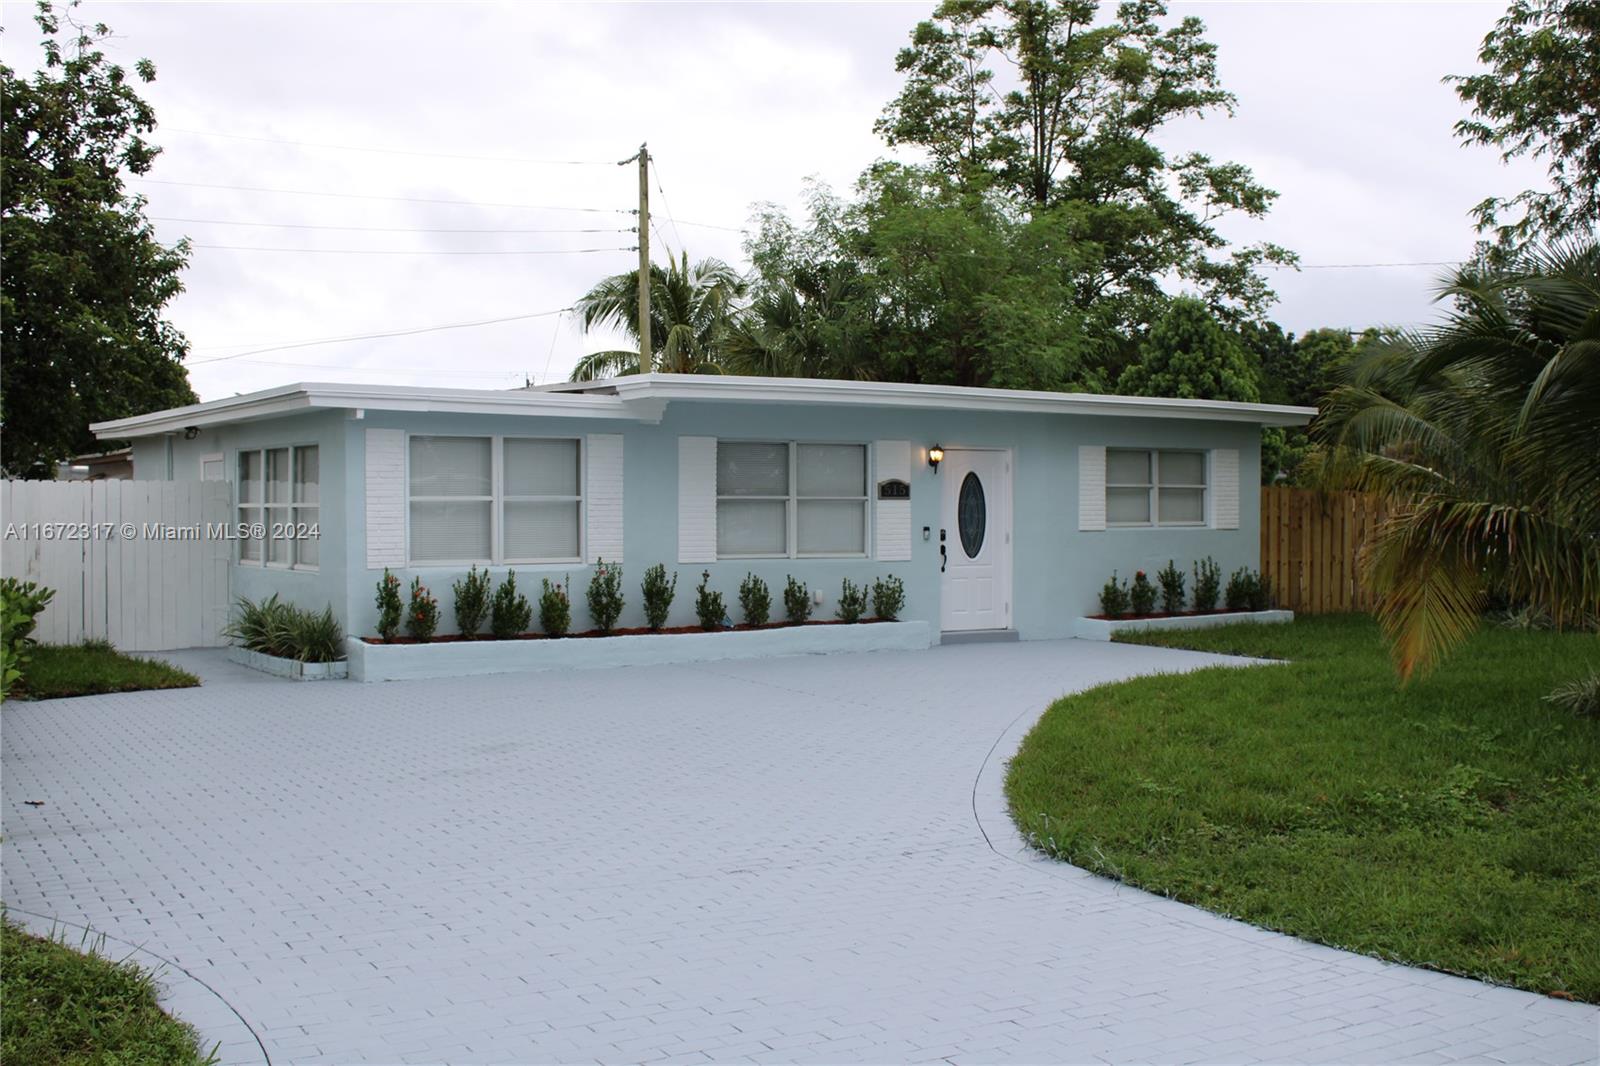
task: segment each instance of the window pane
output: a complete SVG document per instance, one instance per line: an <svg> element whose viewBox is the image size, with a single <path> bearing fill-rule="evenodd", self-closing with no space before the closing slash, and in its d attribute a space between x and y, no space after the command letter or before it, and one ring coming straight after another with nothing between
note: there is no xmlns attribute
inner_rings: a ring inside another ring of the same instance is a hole
<svg viewBox="0 0 1600 1066"><path fill-rule="evenodd" d="M320 543L319 538L303 535L306 529L296 528L297 538L293 544L295 564L301 566L318 566L320 559ZM297 527L309 527L319 522L319 507L299 507L294 509L294 516L293 520Z"/></svg>
<svg viewBox="0 0 1600 1066"><path fill-rule="evenodd" d="M1158 494L1159 522L1164 523L1182 523L1199 524L1204 522L1204 489L1159 489Z"/></svg>
<svg viewBox="0 0 1600 1066"><path fill-rule="evenodd" d="M410 441L410 491L412 496L491 496L491 452L489 438L449 437L412 437Z"/></svg>
<svg viewBox="0 0 1600 1066"><path fill-rule="evenodd" d="M1145 489L1124 489L1112 488L1107 490L1106 511L1107 522L1115 524L1146 523L1150 521L1150 506L1149 491Z"/></svg>
<svg viewBox="0 0 1600 1066"><path fill-rule="evenodd" d="M294 498L296 502L311 503L319 503L319 455L317 446L295 448Z"/></svg>
<svg viewBox="0 0 1600 1066"><path fill-rule="evenodd" d="M800 501L797 505L797 551L802 554L865 554L865 505L855 501L824 501Z"/></svg>
<svg viewBox="0 0 1600 1066"><path fill-rule="evenodd" d="M1203 454L1190 452L1170 452L1164 451L1160 453L1159 474L1161 483L1165 485L1204 485L1206 481L1205 474L1205 458Z"/></svg>
<svg viewBox="0 0 1600 1066"><path fill-rule="evenodd" d="M261 453L257 451L244 451L239 453L239 500L241 504L262 502L262 488Z"/></svg>
<svg viewBox="0 0 1600 1066"><path fill-rule="evenodd" d="M1146 485L1150 483L1150 452L1121 450L1107 449L1107 483L1114 485Z"/></svg>
<svg viewBox="0 0 1600 1066"><path fill-rule="evenodd" d="M503 552L505 558L511 560L538 559L574 559L578 557L578 502L508 502L504 505Z"/></svg>
<svg viewBox="0 0 1600 1066"><path fill-rule="evenodd" d="M286 447L266 451L266 490L268 503L286 503L289 499L289 451Z"/></svg>
<svg viewBox="0 0 1600 1066"><path fill-rule="evenodd" d="M789 491L788 444L781 443L719 442L717 458L717 492L719 496L786 496Z"/></svg>
<svg viewBox="0 0 1600 1066"><path fill-rule="evenodd" d="M512 496L551 495L578 496L579 490L578 440L505 439L504 443L503 468L504 495Z"/></svg>
<svg viewBox="0 0 1600 1066"><path fill-rule="evenodd" d="M262 543L259 539L242 537L240 541L240 560L246 562L261 562ZM238 513L238 520L241 525L246 527L262 522L261 509L257 507L240 507Z"/></svg>
<svg viewBox="0 0 1600 1066"><path fill-rule="evenodd" d="M798 495L803 496L866 496L866 463L864 445L800 444L798 448L797 463Z"/></svg>
<svg viewBox="0 0 1600 1066"><path fill-rule="evenodd" d="M491 504L487 501L414 503L410 504L410 555L414 561L487 561L490 556L490 530Z"/></svg>
<svg viewBox="0 0 1600 1066"><path fill-rule="evenodd" d="M288 510L283 508L266 508L265 516L267 540L266 545L266 562L271 565L288 565L290 560L290 542L283 527L288 522Z"/></svg>
<svg viewBox="0 0 1600 1066"><path fill-rule="evenodd" d="M766 555L779 556L787 554L787 524L786 505L784 501L752 501L724 500L717 503L718 555Z"/></svg>

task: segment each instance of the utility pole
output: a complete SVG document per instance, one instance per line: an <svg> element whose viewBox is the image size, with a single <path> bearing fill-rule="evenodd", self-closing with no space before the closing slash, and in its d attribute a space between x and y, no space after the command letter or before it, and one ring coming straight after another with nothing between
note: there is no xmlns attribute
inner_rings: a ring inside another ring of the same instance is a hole
<svg viewBox="0 0 1600 1066"><path fill-rule="evenodd" d="M620 162L621 167L637 160L639 169L639 201L637 230L639 257L638 284L638 327L640 351L639 373L648 373L651 369L650 286L648 177L649 156L647 145L642 143L636 156Z"/></svg>

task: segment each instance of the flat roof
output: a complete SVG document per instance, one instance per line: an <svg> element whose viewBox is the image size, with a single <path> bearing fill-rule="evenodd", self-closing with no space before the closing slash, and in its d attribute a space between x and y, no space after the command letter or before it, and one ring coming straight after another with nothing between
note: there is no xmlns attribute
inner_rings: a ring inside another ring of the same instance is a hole
<svg viewBox="0 0 1600 1066"><path fill-rule="evenodd" d="M299 383L153 413L92 424L90 430L103 439L140 437L321 409L407 411L614 419L657 423L670 402L824 405L1227 421L1272 426L1302 426L1316 414L1316 408L1236 402L842 380L654 373L509 390L460 389L332 383Z"/></svg>

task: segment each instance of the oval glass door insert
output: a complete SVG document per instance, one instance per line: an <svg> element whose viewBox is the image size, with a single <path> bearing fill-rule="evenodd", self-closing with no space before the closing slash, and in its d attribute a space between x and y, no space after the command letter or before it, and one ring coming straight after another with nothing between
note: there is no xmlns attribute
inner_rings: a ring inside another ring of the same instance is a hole
<svg viewBox="0 0 1600 1066"><path fill-rule="evenodd" d="M976 558L982 548L986 526L986 505L984 491L976 472L967 472L959 490L957 522L959 535L963 550L968 558Z"/></svg>

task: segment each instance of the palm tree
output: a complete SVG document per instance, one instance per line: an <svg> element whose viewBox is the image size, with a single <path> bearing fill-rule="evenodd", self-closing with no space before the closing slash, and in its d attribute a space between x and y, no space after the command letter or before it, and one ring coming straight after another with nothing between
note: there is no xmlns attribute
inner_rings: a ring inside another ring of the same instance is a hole
<svg viewBox="0 0 1600 1066"><path fill-rule="evenodd" d="M1324 403L1313 432L1326 447L1324 472L1328 481L1382 493L1392 507L1361 558L1367 580L1380 598L1378 616L1403 679L1429 669L1473 630L1489 591L1541 608L1560 625L1583 623L1600 612L1600 247L1593 242L1533 252L1497 271L1461 270L1440 291L1456 308L1438 327L1402 334L1356 361Z"/></svg>
<svg viewBox="0 0 1600 1066"><path fill-rule="evenodd" d="M747 284L731 266L717 259L704 259L690 266L686 253L677 261L670 261L666 267L651 265L651 304L650 317L652 370L675 373L717 373L723 371L724 345ZM585 333L598 328L615 329L635 339L632 350L609 350L588 354L576 365L570 380L582 381L638 372L638 270L604 278L574 305Z"/></svg>
<svg viewBox="0 0 1600 1066"><path fill-rule="evenodd" d="M860 313L866 302L861 276L848 265L836 263L821 267L802 267L761 287L744 314L740 316L728 340L728 363L741 372L771 376L819 378L872 379L877 371L875 351L870 342L870 325Z"/></svg>

